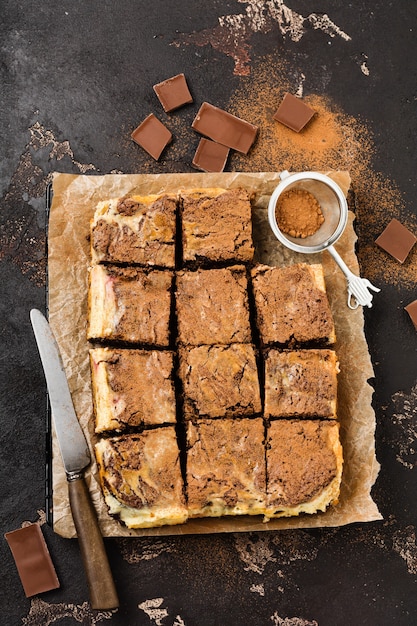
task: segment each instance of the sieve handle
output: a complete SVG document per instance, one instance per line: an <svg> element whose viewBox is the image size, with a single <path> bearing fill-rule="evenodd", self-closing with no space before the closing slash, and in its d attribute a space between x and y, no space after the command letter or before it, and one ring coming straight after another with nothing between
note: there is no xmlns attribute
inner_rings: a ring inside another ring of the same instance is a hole
<svg viewBox="0 0 417 626"><path fill-rule="evenodd" d="M348 290L348 301L347 301L349 308L354 309L358 308L358 306L363 306L372 307L372 302L373 296L371 291L378 292L381 290L376 287L368 280L355 275L348 267L342 258L332 245L325 249L328 251L341 270L344 274L347 280Z"/></svg>

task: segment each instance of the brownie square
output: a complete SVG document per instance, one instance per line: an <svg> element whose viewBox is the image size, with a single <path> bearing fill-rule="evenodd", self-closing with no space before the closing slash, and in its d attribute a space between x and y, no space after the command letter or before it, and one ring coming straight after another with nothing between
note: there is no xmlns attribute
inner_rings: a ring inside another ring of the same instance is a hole
<svg viewBox="0 0 417 626"><path fill-rule="evenodd" d="M199 133L230 148L246 154L248 153L256 138L258 131L258 127L218 107L214 106L207 102L203 102L198 112L191 125L194 130Z"/></svg>
<svg viewBox="0 0 417 626"><path fill-rule="evenodd" d="M309 417L336 418L337 390L337 374L339 370L336 352L327 349L319 350L280 351L272 349L267 352L265 360L265 406L264 411L266 416L283 417Z"/></svg>
<svg viewBox="0 0 417 626"><path fill-rule="evenodd" d="M266 452L267 484L267 518L292 516L302 513L313 513L324 510L331 504L337 504L339 495L343 461L341 444L339 438L339 425L336 421L306 420L276 420L271 422L268 430Z"/></svg>
<svg viewBox="0 0 417 626"><path fill-rule="evenodd" d="M199 269L195 271L181 271L177 273L176 286L176 306L178 325L178 338L181 343L190 345L244 343L251 342L251 331L249 317L246 268L242 266L233 266L228 268L214 269Z"/></svg>
<svg viewBox="0 0 417 626"><path fill-rule="evenodd" d="M174 269L175 259L176 195L161 194L163 195L134 196L112 199L98 203L91 225L91 254L93 263L117 263L159 266Z"/></svg>
<svg viewBox="0 0 417 626"><path fill-rule="evenodd" d="M254 348L249 344L233 344L228 346L205 346L185 348L181 348L179 352L179 373L183 387L184 413L186 419L246 416L251 416L261 413L261 402L257 366Z"/></svg>
<svg viewBox="0 0 417 626"><path fill-rule="evenodd" d="M169 326L170 322L171 294L173 275L172 271L152 270L131 267L125 268L112 266L96 265L89 269L89 321L87 335L88 339L120 341L158 347L168 347L170 338Z"/></svg>
<svg viewBox="0 0 417 626"><path fill-rule="evenodd" d="M95 419L95 433L113 430L121 431L127 428L150 426L172 423L176 422L176 403L173 379L173 353L169 351L116 349L117 348L98 348L90 350L90 358Z"/></svg>
<svg viewBox="0 0 417 626"><path fill-rule="evenodd" d="M285 267L273 267L265 265L258 265L251 271L257 323L261 341L264 346L277 344L286 345L312 342L326 344L333 344L336 338L333 318L327 296L322 266L318 264L311 265L300 263Z"/></svg>
<svg viewBox="0 0 417 626"><path fill-rule="evenodd" d="M186 473L188 509L190 517L215 517L225 515L255 515L264 513L266 486L264 441L264 426L262 418L232 420L205 420L187 424L187 468Z"/></svg>
<svg viewBox="0 0 417 626"><path fill-rule="evenodd" d="M109 513L116 516L129 528L147 528L157 526L179 524L185 522L188 516L180 467L179 452L174 425L150 430L146 430L141 433L110 438L103 438L96 444L95 449L100 481Z"/></svg>
<svg viewBox="0 0 417 626"><path fill-rule="evenodd" d="M181 191L183 260L185 264L208 264L230 262L237 263L248 262L253 259L254 250L252 238L251 205L248 193L242 188L228 190L220 189L201 189Z"/></svg>

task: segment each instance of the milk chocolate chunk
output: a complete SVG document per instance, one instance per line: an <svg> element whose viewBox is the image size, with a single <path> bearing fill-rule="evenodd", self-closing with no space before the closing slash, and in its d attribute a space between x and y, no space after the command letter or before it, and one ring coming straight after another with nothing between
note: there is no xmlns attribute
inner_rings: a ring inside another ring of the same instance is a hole
<svg viewBox="0 0 417 626"><path fill-rule="evenodd" d="M254 142L258 131L258 127L227 112L206 102L204 102L201 106L192 124L192 128L201 134L221 144L246 154L249 150Z"/></svg>
<svg viewBox="0 0 417 626"><path fill-rule="evenodd" d="M131 134L131 138L156 160L159 159L165 147L169 144L172 139L172 135L168 128L152 113L145 118L145 119Z"/></svg>
<svg viewBox="0 0 417 626"><path fill-rule="evenodd" d="M230 151L228 147L217 142L202 138L199 143L193 159L192 164L195 168L199 169L205 172L223 172Z"/></svg>
<svg viewBox="0 0 417 626"><path fill-rule="evenodd" d="M417 331L417 300L415 300L409 304L405 307L405 309L410 317L410 318L413 323Z"/></svg>
<svg viewBox="0 0 417 626"><path fill-rule="evenodd" d="M289 93L286 93L278 109L274 115L273 118L296 132L300 132L306 125L314 115L315 111L301 100L301 99Z"/></svg>
<svg viewBox="0 0 417 626"><path fill-rule="evenodd" d="M16 530L6 533L5 537L13 555L26 597L30 597L59 587L60 585L44 538L41 530L38 524L32 524Z"/></svg>
<svg viewBox="0 0 417 626"><path fill-rule="evenodd" d="M153 86L153 88L165 112L170 112L175 110L186 104L192 103L193 99L189 90L184 74L181 73L177 75Z"/></svg>
<svg viewBox="0 0 417 626"><path fill-rule="evenodd" d="M417 240L414 234L412 233L396 219L394 217L381 234L375 241L376 244L387 252L393 257L401 263L405 261L411 249Z"/></svg>

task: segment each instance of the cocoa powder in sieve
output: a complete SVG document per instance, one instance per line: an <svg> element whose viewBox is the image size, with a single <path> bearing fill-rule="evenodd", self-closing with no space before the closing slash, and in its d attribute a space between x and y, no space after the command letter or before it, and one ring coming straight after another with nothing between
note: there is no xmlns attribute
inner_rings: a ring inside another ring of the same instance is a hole
<svg viewBox="0 0 417 626"><path fill-rule="evenodd" d="M324 217L319 203L313 194L306 190L300 189L291 189L282 193L279 197L276 206L276 219L279 227L282 232L296 238L305 238L314 234L324 222Z"/></svg>

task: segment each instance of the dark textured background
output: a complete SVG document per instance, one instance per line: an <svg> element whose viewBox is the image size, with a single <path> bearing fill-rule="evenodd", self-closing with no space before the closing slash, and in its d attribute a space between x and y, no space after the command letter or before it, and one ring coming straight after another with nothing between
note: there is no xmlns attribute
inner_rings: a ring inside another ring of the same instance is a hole
<svg viewBox="0 0 417 626"><path fill-rule="evenodd" d="M190 171L196 138L183 132L157 164L129 140L130 131L150 112L161 113L151 85L182 71L187 75L195 103L177 113L176 123L181 130L190 123L203 99L226 109L233 95L267 55L304 71L303 91L328 97L348 115L364 123L374 141L370 168L384 177L396 192L390 212L416 231L417 5L409 0L387 1L288 0L285 6L292 15L325 14L352 39L329 35L306 22L302 39L294 42L273 19L257 33L250 30L228 50L246 50L250 58L238 68L224 46L213 45L221 15L244 15L263 3L186 0L69 2L2 0L0 7L1 83L0 113L1 191L0 268L1 395L0 516L2 534L29 521L41 524L61 582L61 589L26 600L6 541L0 540L2 580L0 595L0 622L5 625L92 624L185 626L262 625L273 624L282 626L411 625L417 623L417 550L415 530L417 519L416 331L402 308L417 297L414 283L416 254L388 274L380 271L378 285L383 288L372 309L365 312L367 336L375 372L376 447L381 469L373 494L384 518L379 522L336 529L236 535L106 541L122 606L116 613L91 612L77 543L56 536L44 522L45 385L29 323L30 308L45 309L46 274L45 243L45 188L53 171L93 174ZM363 219L358 215L359 255L363 272L373 267L375 251L367 244L366 208L359 198ZM278 0L272 0L263 7L283 8ZM355 181L363 190L367 180ZM250 155L245 167L251 169Z"/></svg>

